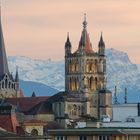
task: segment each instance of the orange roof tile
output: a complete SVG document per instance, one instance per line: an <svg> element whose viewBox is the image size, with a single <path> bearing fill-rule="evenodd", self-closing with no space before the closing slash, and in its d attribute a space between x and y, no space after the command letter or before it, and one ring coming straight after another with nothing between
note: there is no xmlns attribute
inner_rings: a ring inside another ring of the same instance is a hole
<svg viewBox="0 0 140 140"><path fill-rule="evenodd" d="M16 127L20 125L19 124L16 118L16 115L14 114L10 115L0 115L0 127L1 127L6 130L10 132L12 132L16 133L17 131L16 132Z"/></svg>
<svg viewBox="0 0 140 140"><path fill-rule="evenodd" d="M16 106L18 104L22 112L26 112L27 111L39 103L45 101L50 97L48 96L41 96L39 97L26 97L12 98L6 98L6 100L7 102Z"/></svg>

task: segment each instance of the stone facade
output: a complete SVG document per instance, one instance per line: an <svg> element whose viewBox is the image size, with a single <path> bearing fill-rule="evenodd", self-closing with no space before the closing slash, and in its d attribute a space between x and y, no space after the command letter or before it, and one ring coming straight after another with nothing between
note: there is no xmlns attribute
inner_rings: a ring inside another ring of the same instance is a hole
<svg viewBox="0 0 140 140"><path fill-rule="evenodd" d="M100 39L98 46L98 52L95 52L92 47L87 29L87 25L86 16L83 23L83 29L79 43L78 49L74 52L72 54L72 47L69 36L68 34L67 39L65 45L65 95L66 97L61 101L59 100L53 103L55 116L59 120L57 121L62 121L62 118L66 120L68 118L73 120L77 120L82 118L82 116L87 116L93 117L96 119L101 119L102 114L103 115L109 115L112 119L112 96L111 92L106 89L107 80L106 79L106 63L105 48L105 44L103 40L102 33Z"/></svg>
<svg viewBox="0 0 140 140"><path fill-rule="evenodd" d="M15 81L12 77L12 75L8 75L7 72L2 79L0 81L0 98L9 98L16 97L20 97L20 96L19 81Z"/></svg>

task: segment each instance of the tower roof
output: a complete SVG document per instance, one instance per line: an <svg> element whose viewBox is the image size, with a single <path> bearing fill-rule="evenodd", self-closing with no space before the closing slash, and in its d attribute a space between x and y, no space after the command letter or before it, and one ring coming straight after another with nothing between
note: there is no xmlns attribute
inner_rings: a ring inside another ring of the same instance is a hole
<svg viewBox="0 0 140 140"><path fill-rule="evenodd" d="M18 67L16 67L16 71L15 80L17 82L19 82L19 78L18 71Z"/></svg>
<svg viewBox="0 0 140 140"><path fill-rule="evenodd" d="M103 36L101 31L100 41L99 42L99 46L105 46L105 44L103 40Z"/></svg>
<svg viewBox="0 0 140 140"><path fill-rule="evenodd" d="M93 51L89 36L88 32L87 31L87 27L86 14L84 16L83 26L83 30L81 36L80 43L79 41L79 46L78 50L82 50L81 49L86 52L88 53L92 53Z"/></svg>
<svg viewBox="0 0 140 140"><path fill-rule="evenodd" d="M70 43L69 33L67 33L67 39L65 45L65 47L71 47L71 41Z"/></svg>
<svg viewBox="0 0 140 140"><path fill-rule="evenodd" d="M4 40L2 28L1 19L1 9L0 12L0 76L1 78L4 74L8 73L6 74L9 74L9 71L8 66L6 53L5 48Z"/></svg>

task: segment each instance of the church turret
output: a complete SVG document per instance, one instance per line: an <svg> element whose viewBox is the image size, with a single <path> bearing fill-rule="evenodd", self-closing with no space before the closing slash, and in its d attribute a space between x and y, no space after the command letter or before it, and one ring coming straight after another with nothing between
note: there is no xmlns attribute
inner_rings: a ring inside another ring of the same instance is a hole
<svg viewBox="0 0 140 140"><path fill-rule="evenodd" d="M65 45L65 56L68 56L66 55L71 54L71 47L72 49L71 43L69 38L69 34L68 32L67 39Z"/></svg>
<svg viewBox="0 0 140 140"><path fill-rule="evenodd" d="M99 49L98 47L99 50L98 51L99 55L103 55L104 57L105 53L105 44L103 40L102 33L101 34L100 40L98 45Z"/></svg>
<svg viewBox="0 0 140 140"><path fill-rule="evenodd" d="M16 69L15 82L19 82L19 77L18 70L18 66Z"/></svg>
<svg viewBox="0 0 140 140"><path fill-rule="evenodd" d="M16 85L16 90L20 90L19 83L19 77L18 70L18 66L16 69L15 81Z"/></svg>
<svg viewBox="0 0 140 140"><path fill-rule="evenodd" d="M1 20L1 9L0 12L0 79L2 79L5 74L9 75L9 71L8 67L6 54L5 47L4 39L3 34Z"/></svg>

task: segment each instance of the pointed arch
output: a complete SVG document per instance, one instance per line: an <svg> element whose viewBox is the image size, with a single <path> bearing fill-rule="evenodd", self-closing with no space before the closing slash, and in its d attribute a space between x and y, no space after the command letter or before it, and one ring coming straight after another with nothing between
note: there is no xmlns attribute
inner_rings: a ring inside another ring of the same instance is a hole
<svg viewBox="0 0 140 140"><path fill-rule="evenodd" d="M79 63L77 58L75 65L76 65L76 72L80 71L79 70Z"/></svg>
<svg viewBox="0 0 140 140"><path fill-rule="evenodd" d="M94 82L94 90L97 90L97 85L98 81L96 76Z"/></svg>
<svg viewBox="0 0 140 140"><path fill-rule="evenodd" d="M77 76L76 81L76 90L79 90L79 78Z"/></svg>
<svg viewBox="0 0 140 140"><path fill-rule="evenodd" d="M92 77L90 77L90 90L94 90L94 78Z"/></svg>
<svg viewBox="0 0 140 140"><path fill-rule="evenodd" d="M88 58L86 61L86 72L89 73L90 69L90 62Z"/></svg>
<svg viewBox="0 0 140 140"><path fill-rule="evenodd" d="M90 72L93 72L94 70L94 66L93 59L91 59L90 62L90 67L89 65Z"/></svg>
<svg viewBox="0 0 140 140"><path fill-rule="evenodd" d="M95 73L98 72L98 64L97 59L95 59L94 64L94 71Z"/></svg>

